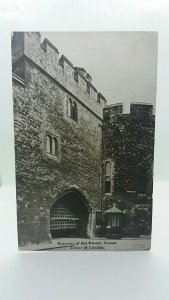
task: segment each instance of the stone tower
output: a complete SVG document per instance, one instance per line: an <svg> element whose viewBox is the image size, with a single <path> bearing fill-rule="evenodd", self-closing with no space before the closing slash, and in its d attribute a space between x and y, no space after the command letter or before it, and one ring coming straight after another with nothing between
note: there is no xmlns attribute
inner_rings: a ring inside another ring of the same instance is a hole
<svg viewBox="0 0 169 300"><path fill-rule="evenodd" d="M92 78L83 68L75 67L64 55L60 56L57 48L46 39L41 44L39 32L17 32L13 34L12 45L14 117L16 165L16 176L19 243L49 241L53 237L66 236L71 237L75 236L92 237L95 232L95 214L97 210L101 210L102 146L102 131L103 109L106 103L105 99L92 84Z"/></svg>
<svg viewBox="0 0 169 300"><path fill-rule="evenodd" d="M104 195L103 210L105 210L112 206L113 202L117 204L119 208L126 211L126 213L132 214L132 213L140 215L137 220L138 223L143 217L140 212L142 210L149 229L151 225L151 216L153 184L153 167L154 145L154 123L153 106L145 103L131 103L130 108L130 113L126 114L123 113L123 104L116 104L105 107L103 115L103 138L104 184L103 193ZM137 224L133 224L133 227L137 228Z"/></svg>

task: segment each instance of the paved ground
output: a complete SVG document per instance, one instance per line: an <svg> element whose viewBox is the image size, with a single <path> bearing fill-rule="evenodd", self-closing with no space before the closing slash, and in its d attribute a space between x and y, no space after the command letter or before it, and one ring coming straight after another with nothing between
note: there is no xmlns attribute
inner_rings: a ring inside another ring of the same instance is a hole
<svg viewBox="0 0 169 300"><path fill-rule="evenodd" d="M149 250L151 245L151 241L150 238L143 237L143 238L124 239L118 240L92 239L94 240L87 239L83 239L65 238L55 239L50 243L42 243L38 245L36 244L28 244L27 246L21 247L20 248L21 251L40 251L47 250L51 251L66 250L79 250L96 251L100 250L117 251L129 251L133 250L136 251Z"/></svg>

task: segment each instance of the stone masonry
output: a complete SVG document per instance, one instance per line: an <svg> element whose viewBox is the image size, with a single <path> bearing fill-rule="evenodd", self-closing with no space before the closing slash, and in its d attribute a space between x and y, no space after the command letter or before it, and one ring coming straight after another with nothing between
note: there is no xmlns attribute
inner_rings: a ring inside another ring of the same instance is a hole
<svg viewBox="0 0 169 300"><path fill-rule="evenodd" d="M129 218L128 227L132 218L133 226L132 234L136 231L144 234L146 230L150 234L152 209L153 175L154 145L154 127L155 123L152 105L143 103L131 103L129 114L123 114L123 104L117 104L104 107L103 138L103 152L104 168L108 162L111 169L109 190L104 190L104 209L111 207L115 202L122 211L125 211L125 218ZM108 176L105 169L104 176L105 186ZM141 224L144 220L144 226ZM139 225L142 229L138 229Z"/></svg>
<svg viewBox="0 0 169 300"><path fill-rule="evenodd" d="M39 32L15 32L12 41L13 96L14 110L15 152L16 160L16 190L18 217L18 233L19 245L25 244L29 242L36 243L52 240L52 218L54 219L58 211L63 214L64 208L68 219L60 218L56 221L66 227L65 222L73 221L74 231L76 234L76 221L82 218L81 227L82 237L93 238L104 223L104 212L115 204L124 212L123 224L124 235L149 234L151 230L153 160L154 148L154 118L152 105L141 103L131 103L129 114L123 114L123 104L117 104L106 106L106 101L103 95L93 86L91 77L84 68L74 66L64 55L60 56L57 48L46 39L41 44ZM73 210L75 216L69 215ZM78 216L77 209L81 210Z"/></svg>
<svg viewBox="0 0 169 300"><path fill-rule="evenodd" d="M13 64L13 88L14 110L15 142L16 164L16 182L18 217L18 230L20 243L46 241L51 239L50 228L50 209L56 199L66 191L74 189L84 196L90 211L88 229L88 236L94 235L95 211L101 209L101 186L102 138L102 126L103 108L105 105L105 99L96 89L92 84L90 75L83 69L79 68L75 68L67 58L63 56L59 59L59 52L46 38L41 45L39 33L26 33L15 33L12 42ZM46 138L47 132L57 138L59 154L57 158L47 155L46 150ZM70 99L76 102L78 115L78 120L75 120L68 116L67 107L67 103Z"/></svg>

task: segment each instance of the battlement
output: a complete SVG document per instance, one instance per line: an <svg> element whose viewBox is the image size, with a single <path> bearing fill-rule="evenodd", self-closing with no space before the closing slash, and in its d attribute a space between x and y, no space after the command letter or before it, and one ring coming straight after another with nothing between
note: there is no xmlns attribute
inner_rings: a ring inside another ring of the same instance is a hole
<svg viewBox="0 0 169 300"><path fill-rule="evenodd" d="M47 51L47 45L56 51L56 53L60 54L59 53L59 52L57 48L46 38L45 38L43 42L41 43L41 47L46 53Z"/></svg>
<svg viewBox="0 0 169 300"><path fill-rule="evenodd" d="M135 116L139 117L144 116L153 115L153 105L148 103L140 102L131 102L130 105L130 111L128 114L132 114L130 115ZM124 109L123 103L118 103L114 104L108 105L104 108L104 115L109 115L113 117L114 116L122 115L126 115L126 113L123 112L123 107Z"/></svg>
<svg viewBox="0 0 169 300"><path fill-rule="evenodd" d="M59 56L59 51L49 40L45 38L41 44L41 38L40 33L36 32L14 32L12 39L12 54L13 72L24 80L26 79L25 76L26 72L20 71L19 65L25 60L29 63L31 60L31 65L33 65L33 62L35 67L45 71L72 94L97 114L101 119L103 116L103 108L105 107L106 101L103 95L93 86L92 82L92 78L88 72L83 68L75 66L63 55Z"/></svg>

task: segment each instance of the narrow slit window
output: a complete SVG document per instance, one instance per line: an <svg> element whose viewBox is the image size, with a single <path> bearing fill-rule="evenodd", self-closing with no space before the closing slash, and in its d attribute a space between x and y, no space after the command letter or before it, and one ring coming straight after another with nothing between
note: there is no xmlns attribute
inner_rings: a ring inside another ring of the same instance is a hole
<svg viewBox="0 0 169 300"><path fill-rule="evenodd" d="M105 193L110 193L110 177L106 177L105 182Z"/></svg>
<svg viewBox="0 0 169 300"><path fill-rule="evenodd" d="M78 72L76 70L74 73L74 77L75 81L79 82L78 81Z"/></svg>
<svg viewBox="0 0 169 300"><path fill-rule="evenodd" d="M47 135L47 146L46 144L47 148L47 153L52 154L52 139L50 135Z"/></svg>
<svg viewBox="0 0 169 300"><path fill-rule="evenodd" d="M67 102L67 115L71 118L76 121L78 121L78 111L77 104L76 102L71 100L72 99L68 99Z"/></svg>
<svg viewBox="0 0 169 300"><path fill-rule="evenodd" d="M90 84L91 83L87 82L87 87L86 85L87 89L87 92L91 93L90 92Z"/></svg>
<svg viewBox="0 0 169 300"><path fill-rule="evenodd" d="M71 99L68 99L67 102L67 115L70 117L72 117L72 103Z"/></svg>
<svg viewBox="0 0 169 300"><path fill-rule="evenodd" d="M77 121L78 117L77 112L77 106L76 102L73 102L73 116L72 116L75 121Z"/></svg>
<svg viewBox="0 0 169 300"><path fill-rule="evenodd" d="M58 142L56 138L54 137L52 141L52 154L56 156L58 156Z"/></svg>
<svg viewBox="0 0 169 300"><path fill-rule="evenodd" d="M105 163L105 174L106 176L110 176L111 174L111 166L109 161Z"/></svg>

